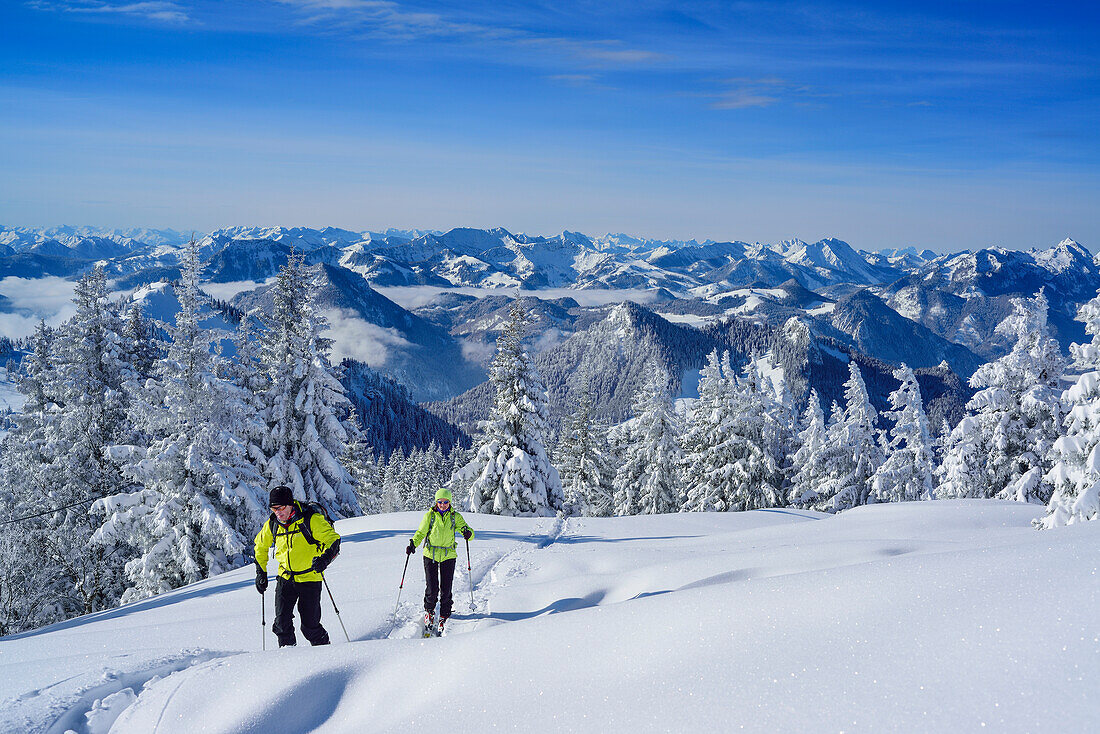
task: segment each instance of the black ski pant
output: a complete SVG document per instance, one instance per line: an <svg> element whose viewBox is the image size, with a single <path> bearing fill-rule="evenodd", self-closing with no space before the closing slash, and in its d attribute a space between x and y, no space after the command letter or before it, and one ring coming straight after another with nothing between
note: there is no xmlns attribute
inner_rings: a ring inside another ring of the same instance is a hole
<svg viewBox="0 0 1100 734"><path fill-rule="evenodd" d="M440 617L446 619L450 617L452 610L452 586L456 562L454 558L438 562L424 555L424 563L426 582L426 588L424 600L424 607L426 611L433 612L438 598L440 604Z"/></svg>
<svg viewBox="0 0 1100 734"><path fill-rule="evenodd" d="M275 618L272 628L277 637L280 647L296 645L296 640L293 623L293 608L297 604L302 633L312 645L324 645L330 642L328 634L320 622L322 581L297 582L278 576L275 594Z"/></svg>

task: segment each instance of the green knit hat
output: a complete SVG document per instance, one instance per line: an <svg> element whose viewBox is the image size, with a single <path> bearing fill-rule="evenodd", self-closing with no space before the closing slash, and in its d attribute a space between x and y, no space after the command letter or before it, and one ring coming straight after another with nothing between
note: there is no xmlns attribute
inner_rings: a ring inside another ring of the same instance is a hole
<svg viewBox="0 0 1100 734"><path fill-rule="evenodd" d="M446 488L439 488L435 494L435 500L445 499L452 502L452 494L450 490Z"/></svg>

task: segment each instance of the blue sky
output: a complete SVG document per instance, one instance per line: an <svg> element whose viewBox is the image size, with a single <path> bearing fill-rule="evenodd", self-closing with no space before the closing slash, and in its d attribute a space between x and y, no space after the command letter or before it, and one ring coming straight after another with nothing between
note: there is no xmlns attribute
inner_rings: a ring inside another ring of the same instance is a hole
<svg viewBox="0 0 1100 734"><path fill-rule="evenodd" d="M936 249L1049 246L1067 235L1100 249L1100 23L1089 3L945 2L900 3L782 2L392 2L388 0L37 0L0 3L0 223L15 225L81 224L209 229L239 224L330 225L349 228L495 226L534 233L619 231L657 237L765 240L837 236L865 249L911 245Z"/></svg>

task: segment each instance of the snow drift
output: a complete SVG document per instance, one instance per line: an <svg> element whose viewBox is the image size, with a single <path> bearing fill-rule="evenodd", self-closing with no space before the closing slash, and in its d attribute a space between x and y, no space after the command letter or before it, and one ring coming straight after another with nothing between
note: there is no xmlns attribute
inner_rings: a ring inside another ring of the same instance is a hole
<svg viewBox="0 0 1100 734"><path fill-rule="evenodd" d="M352 642L347 644L326 597L324 621L336 645L275 650L271 632L261 653L260 601L248 567L134 604L0 640L0 732L160 732L673 731L1082 731L1100 728L1095 682L1100 674L1100 630L1096 625L1099 522L1039 532L1029 526L1043 508L1010 502L957 500L868 506L834 516L791 510L588 519L520 519L468 515L479 536L471 545L472 580L462 554L455 582L456 612L447 638L423 640L416 635L424 572L412 562L396 617L394 611L407 540L419 517L412 512L342 520L343 552L327 575Z"/></svg>

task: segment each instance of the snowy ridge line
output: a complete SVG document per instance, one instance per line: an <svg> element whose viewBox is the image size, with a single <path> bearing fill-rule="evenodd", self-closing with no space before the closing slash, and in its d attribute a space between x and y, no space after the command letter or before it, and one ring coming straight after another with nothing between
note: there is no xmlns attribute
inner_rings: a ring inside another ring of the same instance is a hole
<svg viewBox="0 0 1100 734"><path fill-rule="evenodd" d="M779 514L786 514L802 518L806 520L820 520L825 519L825 516L805 514L785 509L773 508L757 508L756 511L769 512Z"/></svg>

